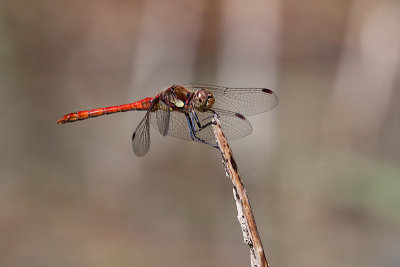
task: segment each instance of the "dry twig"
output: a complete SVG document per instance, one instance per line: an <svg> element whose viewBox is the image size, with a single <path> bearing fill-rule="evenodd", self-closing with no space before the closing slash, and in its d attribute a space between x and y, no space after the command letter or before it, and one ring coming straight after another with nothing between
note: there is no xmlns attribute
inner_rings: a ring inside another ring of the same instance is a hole
<svg viewBox="0 0 400 267"><path fill-rule="evenodd" d="M222 131L220 122L215 114L213 121L213 131L223 158L223 162L226 170L226 175L230 178L233 185L233 193L236 203L238 214L238 219L243 233L244 243L250 246L251 267L264 267L269 265L266 259L261 240L258 233L255 220L252 211L249 200L247 196L246 191L239 174L237 165L234 159L230 148L225 136Z"/></svg>

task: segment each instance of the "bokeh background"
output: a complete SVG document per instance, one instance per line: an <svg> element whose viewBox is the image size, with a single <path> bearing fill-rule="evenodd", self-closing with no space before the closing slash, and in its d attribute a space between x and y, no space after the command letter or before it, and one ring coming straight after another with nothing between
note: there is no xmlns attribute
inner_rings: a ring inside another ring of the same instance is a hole
<svg viewBox="0 0 400 267"><path fill-rule="evenodd" d="M132 154L131 135L144 114L139 112L117 114L66 125L56 125L57 119L64 114L78 110L126 103L156 94L171 84L197 82L237 87L266 87L277 91L280 103L275 110L249 118L253 125L253 135L232 141L231 145L251 201L268 260L274 266L400 266L400 2L387 0L294 1L264 0L245 1L235 0L109 1L1 0L0 5L0 167L0 266L249 266L249 253L237 221L231 185L225 174L218 151L208 146L159 135L153 130L151 150L144 158L137 158Z"/></svg>

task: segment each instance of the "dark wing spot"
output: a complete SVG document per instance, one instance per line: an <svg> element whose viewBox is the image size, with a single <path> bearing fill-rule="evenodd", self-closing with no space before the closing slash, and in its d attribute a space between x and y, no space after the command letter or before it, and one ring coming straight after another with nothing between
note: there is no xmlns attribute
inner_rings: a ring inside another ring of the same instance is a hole
<svg viewBox="0 0 400 267"><path fill-rule="evenodd" d="M263 88L262 91L269 94L273 94L273 91L269 89Z"/></svg>
<svg viewBox="0 0 400 267"><path fill-rule="evenodd" d="M136 131L135 131L132 136L132 142L134 140L136 133Z"/></svg>
<svg viewBox="0 0 400 267"><path fill-rule="evenodd" d="M235 113L235 117L236 116L241 119L243 120L247 120L246 119L243 115L239 113Z"/></svg>

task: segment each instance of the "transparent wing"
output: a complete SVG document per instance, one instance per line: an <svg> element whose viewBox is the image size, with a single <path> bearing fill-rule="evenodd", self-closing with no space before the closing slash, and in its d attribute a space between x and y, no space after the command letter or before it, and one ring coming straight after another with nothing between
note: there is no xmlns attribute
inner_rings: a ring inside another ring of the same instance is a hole
<svg viewBox="0 0 400 267"><path fill-rule="evenodd" d="M145 116L139 124L136 129L132 136L132 143L134 154L140 157L144 156L149 150L150 146L150 128L149 117L150 111L148 111Z"/></svg>
<svg viewBox="0 0 400 267"><path fill-rule="evenodd" d="M167 133L168 131L168 135L176 137L187 140L192 140L190 134L185 114L181 112L173 111L171 112L170 112L168 128ZM153 115L154 111L150 116L150 121L152 126L158 128L158 126L157 115Z"/></svg>
<svg viewBox="0 0 400 267"><path fill-rule="evenodd" d="M231 88L219 86L200 84L185 84L184 86L191 90L207 89L214 95L215 99L213 109L216 109L228 111L245 115L252 115L268 111L274 108L278 103L277 95L271 90L266 88Z"/></svg>
<svg viewBox="0 0 400 267"><path fill-rule="evenodd" d="M215 109L216 113L220 116L220 120L224 133L229 140L236 139L249 135L252 131L252 127L249 121L245 117L240 114L223 110ZM192 140L190 135L189 128L186 117L184 113L174 111L170 113L170 119L169 124L168 135L187 140ZM202 129L195 125L198 137L215 145L215 138L213 133L212 126L210 125ZM212 119L214 114L210 111L206 112L196 112L198 118L201 125L207 125ZM152 116L151 123L154 127L157 127L157 121Z"/></svg>
<svg viewBox="0 0 400 267"><path fill-rule="evenodd" d="M170 118L170 110L168 106L164 103L161 101L158 102L158 107L159 107L155 112L151 112L150 116L154 116L154 113L156 118L155 120L157 123L157 124L159 131L162 136L166 136L168 134Z"/></svg>
<svg viewBox="0 0 400 267"><path fill-rule="evenodd" d="M252 133L252 127L249 121L241 114L224 110L215 109L214 111L219 115L219 119L221 123L222 129L226 137L230 140L241 138L246 136ZM212 129L212 125L210 125L202 130L198 130L197 136L202 139L211 142L215 143L215 137ZM214 115L211 111L207 112L198 112L197 115L202 125L205 125L211 121Z"/></svg>

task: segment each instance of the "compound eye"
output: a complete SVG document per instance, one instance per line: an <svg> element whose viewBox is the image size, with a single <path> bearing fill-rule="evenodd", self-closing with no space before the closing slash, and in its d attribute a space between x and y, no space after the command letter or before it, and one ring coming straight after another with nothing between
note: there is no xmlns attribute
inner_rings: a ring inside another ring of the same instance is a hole
<svg viewBox="0 0 400 267"><path fill-rule="evenodd" d="M203 90L199 90L196 95L198 100L199 100L200 104L201 103L207 100L208 97L206 92Z"/></svg>

